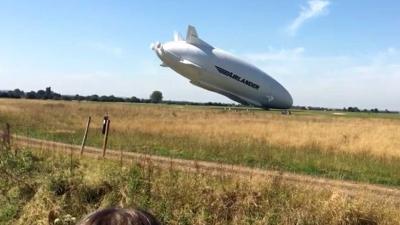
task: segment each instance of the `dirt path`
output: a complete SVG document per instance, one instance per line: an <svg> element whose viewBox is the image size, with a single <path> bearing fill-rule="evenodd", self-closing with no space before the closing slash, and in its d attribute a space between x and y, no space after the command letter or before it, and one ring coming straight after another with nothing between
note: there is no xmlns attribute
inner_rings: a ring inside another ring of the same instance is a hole
<svg viewBox="0 0 400 225"><path fill-rule="evenodd" d="M315 188L323 188L338 191L353 196L365 194L371 194L380 197L394 197L400 201L400 189L392 188L379 185L375 185L355 182L329 179L297 174L286 172L259 169L241 166L218 163L212 162L178 159L130 152L113 150L107 150L106 159L121 160L124 162L134 162L142 164L146 164L150 163L163 168L173 168L186 171L201 172L205 172L212 175L225 175L259 179L278 179L285 182L293 184L299 184ZM18 136L13 136L13 144L19 147L32 147L32 149L51 150L66 152L76 154L80 154L80 146L56 142ZM97 158L102 158L102 148L86 147L83 155Z"/></svg>

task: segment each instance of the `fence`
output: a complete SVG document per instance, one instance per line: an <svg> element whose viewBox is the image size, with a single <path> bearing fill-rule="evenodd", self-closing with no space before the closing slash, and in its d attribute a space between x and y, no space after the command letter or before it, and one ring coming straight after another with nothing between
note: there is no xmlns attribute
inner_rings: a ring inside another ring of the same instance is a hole
<svg viewBox="0 0 400 225"><path fill-rule="evenodd" d="M279 179L285 182L310 186L316 188L325 188L330 189L334 188L350 195L356 195L363 190L379 196L390 196L400 198L400 190L395 188L383 187L384 186L357 183L337 180L332 180L328 179L277 171L266 170L212 162L178 159L126 151L109 149L105 155L103 148L86 147L82 155L99 159L103 159L120 160L122 166L122 162L142 164L142 165L151 164L159 167L168 169L172 168L188 172L205 173L212 175L226 175L245 178L270 179ZM59 142L33 138L20 135L12 134L12 127L8 126L8 131L1 132L2 137L7 132L12 149L22 149L26 148L32 150L55 152L65 153L69 153L72 159L72 155L81 155L81 151L82 147L81 145L68 144Z"/></svg>

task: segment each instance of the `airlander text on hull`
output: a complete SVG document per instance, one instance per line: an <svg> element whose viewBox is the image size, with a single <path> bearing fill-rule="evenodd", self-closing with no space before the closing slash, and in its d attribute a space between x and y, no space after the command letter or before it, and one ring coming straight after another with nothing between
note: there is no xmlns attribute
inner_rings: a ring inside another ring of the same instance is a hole
<svg viewBox="0 0 400 225"><path fill-rule="evenodd" d="M220 73L232 78L249 86L256 89L259 89L259 85L256 84L252 82L247 80L244 78L242 78L238 75L228 71L220 67L216 66L215 66Z"/></svg>
<svg viewBox="0 0 400 225"><path fill-rule="evenodd" d="M168 67L185 77L189 79L192 84L200 87L223 95L237 102L247 105L253 105L258 107L267 108L287 109L291 107L293 102L291 95L283 86L270 76L256 67L222 50L213 47L198 37L196 30L193 26L189 26L187 31L186 40L184 40L176 33L173 41L162 44L158 42L152 45L153 49L162 62L161 66Z"/></svg>

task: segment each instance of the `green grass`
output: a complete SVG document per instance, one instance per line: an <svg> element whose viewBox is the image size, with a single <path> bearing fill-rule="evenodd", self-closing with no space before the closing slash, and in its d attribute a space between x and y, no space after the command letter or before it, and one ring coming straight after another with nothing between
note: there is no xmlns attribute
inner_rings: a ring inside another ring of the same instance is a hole
<svg viewBox="0 0 400 225"><path fill-rule="evenodd" d="M241 137L225 140L217 136L206 140L192 134L173 135L166 133L156 133L144 130L113 129L113 122L120 119L130 121L126 118L112 117L109 147L113 149L121 149L143 153L178 158L210 161L292 172L330 178L356 181L400 187L400 157L377 156L368 152L342 152L322 150L318 145L310 145L306 147L298 148L287 146L274 145L267 142L249 137ZM162 114L181 113L181 106L170 106L123 104L87 103L76 104L61 102L49 102L42 106L44 114L31 113L28 103L24 109L23 115L8 113L0 113L0 123L10 122L14 133L25 136L76 144L80 144L84 128L84 119L77 120L88 114L92 107L96 107L97 111L104 112L107 107L121 106L121 110L127 110L125 114L138 113L138 116L143 116L139 111L128 111L142 106L146 109L153 109L162 116L155 116L155 120L163 121ZM312 124L314 117L316 121L321 120L321 116L336 119L330 112L296 111L293 118L288 116L288 120L309 120ZM228 117L237 114L224 111L219 108L195 107L184 108L185 113L193 113L193 117L198 117L201 113L206 112L212 115L224 114ZM103 138L100 133L99 124L94 124L90 130L87 143L90 146L101 147ZM279 114L279 111L267 111L256 110L248 112L244 111L237 112L251 118L266 114ZM383 116L379 114L347 113L344 117L350 121L360 115ZM372 118L362 118L367 122ZM397 118L396 115L388 114L389 116Z"/></svg>
<svg viewBox="0 0 400 225"><path fill-rule="evenodd" d="M73 218L77 221L87 214L99 208L118 206L126 208L143 208L151 212L164 224L238 224L355 224L398 224L400 220L397 202L383 198L379 199L362 193L357 197L348 197L338 194L333 190L312 189L300 186L291 186L278 178L273 180L239 179L226 176L211 176L201 173L189 173L178 171L173 168L163 169L150 165L121 165L116 162L75 157L72 164L62 155L39 152L21 151L17 156L1 151L0 156L1 161L0 168L9 172L9 176L0 173L1 191L6 194L0 196L0 224L47 224L58 218L65 222L61 224L69 224L65 218ZM23 182L16 179L23 178Z"/></svg>
<svg viewBox="0 0 400 225"><path fill-rule="evenodd" d="M128 138L121 134L115 134L110 139L109 145L111 149L123 149L127 151L133 151L141 153L159 155L168 157L209 161L247 166L252 167L285 171L323 177L337 179L358 181L375 184L380 184L392 186L400 186L400 173L395 172L400 170L400 158L379 157L366 153L360 153L356 154L343 152L339 154L334 152L322 151L317 148L301 149L280 148L279 146L272 146L266 143L259 143L255 140L251 140L246 145L241 142L234 143L201 143L188 137L183 137L179 138L173 137L169 138L146 134L137 133L133 136ZM66 134L55 134L48 136L46 132L30 133L29 136L69 143L80 144L80 138L82 134L78 130L76 135ZM98 130L91 130L87 145L101 147L103 141L100 135L94 135ZM179 142L179 148L176 147Z"/></svg>
<svg viewBox="0 0 400 225"><path fill-rule="evenodd" d="M265 143L261 144L254 141L246 145L238 143L223 144L219 146L213 142L210 146L205 145L201 145L196 148L191 147L195 141L187 141L174 138L170 142L176 141L183 143L188 143L188 146L184 146L180 149L175 149L171 146L166 145L165 139L160 145L156 141L152 141L153 147L144 150L136 149L137 152L147 153L177 158L203 160L248 166L252 167L286 171L338 179L359 181L380 184L396 186L400 186L400 174L394 171L400 171L400 160L396 158L377 157L367 153L360 154L342 153L338 154L333 152L322 151L318 149L283 149L276 146L271 146ZM140 143L140 140L157 140L157 137L141 137L132 139L132 143ZM143 145L147 145L151 143L143 143Z"/></svg>

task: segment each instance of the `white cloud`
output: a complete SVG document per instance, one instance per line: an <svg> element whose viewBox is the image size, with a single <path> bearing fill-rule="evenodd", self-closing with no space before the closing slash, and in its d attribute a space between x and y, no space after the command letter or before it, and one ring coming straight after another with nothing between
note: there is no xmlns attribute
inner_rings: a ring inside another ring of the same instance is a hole
<svg viewBox="0 0 400 225"><path fill-rule="evenodd" d="M301 56L303 53L305 49L303 47L299 47L292 49L286 49L274 50L274 49L270 47L268 52L246 54L245 57L251 59L249 60L257 61L278 60L293 60Z"/></svg>
<svg viewBox="0 0 400 225"><path fill-rule="evenodd" d="M288 49L279 49L270 47L268 51L243 54L237 54L256 65L276 79L286 87L293 96L295 105L323 106L339 108L353 106L361 108L372 108L400 110L400 87L400 52L398 48L390 47L378 52L363 53L358 55L334 56L311 56L307 48L299 47ZM0 89L10 89L19 88L26 91L42 89L50 85L54 91L65 94L78 94L87 95L91 94L125 96L134 96L146 99L153 90L161 90L166 99L197 101L231 102L230 100L222 96L191 85L189 81L170 69L157 66L160 62L155 56L150 60L144 59L127 71L103 68L103 71L89 70L73 70L61 72L56 69L35 71L30 68L17 68L3 67L3 72L0 72Z"/></svg>
<svg viewBox="0 0 400 225"><path fill-rule="evenodd" d="M309 20L323 14L327 12L327 9L330 3L329 1L325 0L309 0L308 3L307 7L301 7L301 10L299 14L292 22L287 28L288 33L291 35L295 35L300 27L308 20Z"/></svg>
<svg viewBox="0 0 400 225"><path fill-rule="evenodd" d="M389 48L379 52L354 56L323 56L317 57L307 55L303 47L290 49L270 50L263 53L242 54L246 58L279 81L290 91L293 96L295 105L303 105L336 107L340 108L344 107L355 106L362 108L374 108L400 110L400 90L397 85L400 84L400 51L395 48ZM303 49L300 53L296 54L299 50L297 49Z"/></svg>

